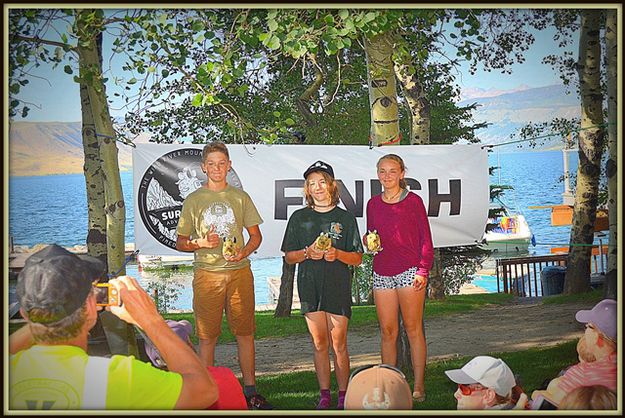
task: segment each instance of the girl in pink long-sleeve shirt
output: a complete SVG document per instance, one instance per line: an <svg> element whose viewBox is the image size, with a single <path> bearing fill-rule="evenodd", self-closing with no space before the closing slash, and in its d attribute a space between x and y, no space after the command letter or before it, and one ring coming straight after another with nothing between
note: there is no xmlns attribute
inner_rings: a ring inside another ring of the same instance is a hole
<svg viewBox="0 0 625 418"><path fill-rule="evenodd" d="M374 296L381 333L382 363L396 365L397 361L396 341L398 334L398 316L400 310L410 344L412 364L415 378L413 397L416 401L425 401L424 375L427 351L423 325L423 313L428 276L433 260L433 246L429 224L424 204L421 197L407 190L405 179L405 166L403 160L395 154L387 154L377 162L377 174L384 191L379 195L372 197L367 204L367 229L379 233L382 250L375 255L373 263L374 280L373 287Z"/></svg>

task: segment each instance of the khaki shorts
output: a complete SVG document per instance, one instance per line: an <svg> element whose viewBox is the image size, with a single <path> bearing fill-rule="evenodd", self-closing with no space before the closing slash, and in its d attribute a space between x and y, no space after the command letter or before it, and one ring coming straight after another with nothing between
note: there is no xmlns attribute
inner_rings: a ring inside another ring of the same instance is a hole
<svg viewBox="0 0 625 418"><path fill-rule="evenodd" d="M254 314L255 308L254 283L252 269L248 266L241 269L214 272L201 269L195 269L193 283L193 306L196 323L196 332L199 339L217 338L221 333L221 326L224 307L229 326L232 333L237 336L244 336L253 335L255 331L255 321Z"/></svg>

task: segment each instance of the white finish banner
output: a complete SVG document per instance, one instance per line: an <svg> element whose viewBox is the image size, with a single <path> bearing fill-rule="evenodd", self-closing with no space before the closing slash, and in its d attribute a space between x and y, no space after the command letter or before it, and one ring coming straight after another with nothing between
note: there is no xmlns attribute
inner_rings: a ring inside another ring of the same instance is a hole
<svg viewBox="0 0 625 418"><path fill-rule="evenodd" d="M339 145L228 145L233 168L228 175L229 184L240 187L250 195L264 221L260 227L264 239L255 257L273 257L282 255L280 248L288 217L296 210L304 206L302 173L315 161L321 160L332 165L339 185L341 201L340 206L356 215L361 235L366 232L366 205L369 198L382 192L376 173L376 163L380 157L388 153L394 153L402 157L407 167L406 178L410 189L423 199L428 215L435 247L443 247L474 244L482 239L488 215L489 197L489 184L487 151L479 145L433 145L378 147ZM135 245L143 255L161 255L184 254L175 250L176 228L184 198L208 180L201 169L201 151L204 144L138 144L133 151L133 181Z"/></svg>

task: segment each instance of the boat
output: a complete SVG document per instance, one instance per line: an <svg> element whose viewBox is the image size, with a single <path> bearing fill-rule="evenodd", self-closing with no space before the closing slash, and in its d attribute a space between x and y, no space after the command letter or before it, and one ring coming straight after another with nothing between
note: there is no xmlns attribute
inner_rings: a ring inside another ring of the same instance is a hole
<svg viewBox="0 0 625 418"><path fill-rule="evenodd" d="M528 248L532 238L532 234L524 215L518 213L514 213L505 205L500 200L501 206L490 206L489 215L494 213L496 215L489 218L486 227L481 247L490 251L503 253L518 252L516 253L528 252Z"/></svg>
<svg viewBox="0 0 625 418"><path fill-rule="evenodd" d="M137 254L137 262L140 269L147 269L170 268L168 267L175 268L181 266L192 266L194 258L194 254L184 255L153 255Z"/></svg>

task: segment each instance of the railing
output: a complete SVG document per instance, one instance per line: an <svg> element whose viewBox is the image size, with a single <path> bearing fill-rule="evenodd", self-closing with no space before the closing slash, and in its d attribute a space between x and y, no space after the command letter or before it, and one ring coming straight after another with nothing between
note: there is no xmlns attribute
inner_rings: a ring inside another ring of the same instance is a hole
<svg viewBox="0 0 625 418"><path fill-rule="evenodd" d="M539 296L538 291L540 285L540 295L543 295L542 283L540 280L540 273L544 267L552 265L566 266L568 254L560 254L556 255L551 255L527 257L498 259L496 261L496 271L498 292L501 292L500 279L503 279L503 293L513 293L518 296L529 297L535 296Z"/></svg>
<svg viewBox="0 0 625 418"><path fill-rule="evenodd" d="M608 246L604 245L600 245L598 246L593 246L591 253L591 269L593 273L605 273L607 262ZM567 255L568 251L568 247L559 247L555 248L551 248L551 253L558 254L562 254Z"/></svg>
<svg viewBox="0 0 625 418"><path fill-rule="evenodd" d="M497 287L498 292L502 292L501 286L503 285L503 293L513 293L517 296L528 297L543 295L543 285L540 279L540 274L544 267L551 266L567 266L568 253L561 253L559 254L514 258L501 258L496 260L496 265ZM598 249L593 247L591 263L591 273L604 273L603 268L607 263L607 248L604 247L601 255Z"/></svg>

